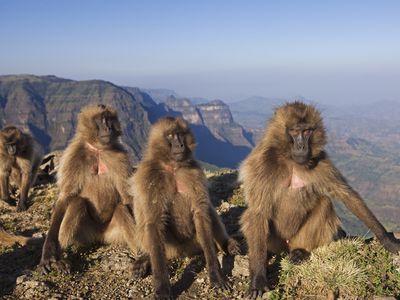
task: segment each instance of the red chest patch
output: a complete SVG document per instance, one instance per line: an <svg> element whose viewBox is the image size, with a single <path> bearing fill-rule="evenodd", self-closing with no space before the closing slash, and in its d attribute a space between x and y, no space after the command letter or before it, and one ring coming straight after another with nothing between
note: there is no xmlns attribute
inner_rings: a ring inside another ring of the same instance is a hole
<svg viewBox="0 0 400 300"><path fill-rule="evenodd" d="M91 145L92 144L87 143L87 146L90 151L94 154L96 158L96 162L92 167L92 171L91 171L93 175L99 175L104 174L108 172L108 169L104 162L101 160L100 156L101 150L98 149Z"/></svg>
<svg viewBox="0 0 400 300"><path fill-rule="evenodd" d="M183 180L178 180L177 175L177 169L172 167L173 166L165 165L164 168L165 168L167 172L171 173L174 177L175 181L176 192L181 193L186 193L188 192L188 188L187 187L182 181Z"/></svg>
<svg viewBox="0 0 400 300"><path fill-rule="evenodd" d="M176 180L176 189L178 193L187 193L188 191L188 189L186 185L179 180Z"/></svg>
<svg viewBox="0 0 400 300"><path fill-rule="evenodd" d="M93 164L91 173L94 175L100 175L104 174L108 172L108 169L106 165L99 159L98 159L96 163Z"/></svg>
<svg viewBox="0 0 400 300"><path fill-rule="evenodd" d="M303 187L307 185L307 182L301 178L293 171L292 177L291 180L289 187L289 188L294 189L298 189Z"/></svg>

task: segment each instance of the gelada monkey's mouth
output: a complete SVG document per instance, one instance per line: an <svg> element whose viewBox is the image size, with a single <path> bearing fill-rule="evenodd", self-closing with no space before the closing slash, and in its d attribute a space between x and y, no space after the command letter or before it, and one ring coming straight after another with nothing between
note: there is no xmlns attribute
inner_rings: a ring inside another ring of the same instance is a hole
<svg viewBox="0 0 400 300"><path fill-rule="evenodd" d="M172 153L173 156L175 160L180 161L184 160L185 156L186 156L184 151L182 152L178 152Z"/></svg>
<svg viewBox="0 0 400 300"><path fill-rule="evenodd" d="M310 155L308 154L298 155L292 154L292 158L296 163L300 164L304 164L308 162L310 157Z"/></svg>

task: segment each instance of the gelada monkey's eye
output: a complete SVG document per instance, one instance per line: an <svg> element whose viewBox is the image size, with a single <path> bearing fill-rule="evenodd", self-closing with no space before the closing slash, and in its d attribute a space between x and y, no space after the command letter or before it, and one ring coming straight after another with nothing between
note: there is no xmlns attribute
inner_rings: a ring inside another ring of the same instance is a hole
<svg viewBox="0 0 400 300"><path fill-rule="evenodd" d="M310 136L312 134L313 130L311 129L307 129L304 131L304 135L306 136Z"/></svg>
<svg viewBox="0 0 400 300"><path fill-rule="evenodd" d="M300 130L296 128L292 128L291 130L290 128L290 134L293 136L298 136L300 134Z"/></svg>

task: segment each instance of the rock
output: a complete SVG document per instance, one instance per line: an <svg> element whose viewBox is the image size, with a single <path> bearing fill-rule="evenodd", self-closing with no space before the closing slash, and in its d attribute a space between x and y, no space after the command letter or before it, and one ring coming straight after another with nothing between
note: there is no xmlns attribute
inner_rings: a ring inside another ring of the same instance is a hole
<svg viewBox="0 0 400 300"><path fill-rule="evenodd" d="M61 300L66 298L63 294L55 293L56 294L52 294L49 299L50 300Z"/></svg>
<svg viewBox="0 0 400 300"><path fill-rule="evenodd" d="M196 282L200 283L204 283L205 282L204 278L198 278L197 277Z"/></svg>
<svg viewBox="0 0 400 300"><path fill-rule="evenodd" d="M41 283L41 282L33 280L29 281L26 281L23 283L26 288L31 289L32 289L39 286Z"/></svg>
<svg viewBox="0 0 400 300"><path fill-rule="evenodd" d="M215 137L220 140L225 142L226 141L234 145L239 146L243 146L251 148L253 146L251 141L247 138L247 134L243 127L234 121L229 106L220 100L215 100L210 102L202 104L196 106L200 114L203 121L204 125L208 127Z"/></svg>
<svg viewBox="0 0 400 300"><path fill-rule="evenodd" d="M249 264L248 257L246 256L240 255L242 256L235 256L234 267L232 273L232 275L237 277L241 276L244 277L248 277L249 275Z"/></svg>
<svg viewBox="0 0 400 300"><path fill-rule="evenodd" d="M203 124L203 121L199 112L197 108L193 105L189 99L183 98L175 98L174 96L170 96L166 101L166 105L174 111L182 113L183 118L189 122L190 123L195 124L199 124L197 125Z"/></svg>
<svg viewBox="0 0 400 300"><path fill-rule="evenodd" d="M273 292L271 291L267 291L269 292L265 292L262 296L261 299L270 299L271 296Z"/></svg>
<svg viewBox="0 0 400 300"><path fill-rule="evenodd" d="M222 212L225 212L229 211L229 210L231 206L232 205L228 202L224 202L220 205L219 210L222 214Z"/></svg>
<svg viewBox="0 0 400 300"><path fill-rule="evenodd" d="M32 238L36 239L40 239L45 238L45 236L43 232L37 232L32 234Z"/></svg>
<svg viewBox="0 0 400 300"><path fill-rule="evenodd" d="M18 277L17 277L16 281L16 285L22 284L24 282L28 280L28 276L27 275L23 275Z"/></svg>
<svg viewBox="0 0 400 300"><path fill-rule="evenodd" d="M396 298L392 296L375 296L374 295L373 300L396 300Z"/></svg>
<svg viewBox="0 0 400 300"><path fill-rule="evenodd" d="M233 275L232 276L240 278L241 277L248 277L249 275L249 269L248 271L249 266L248 257L243 255L238 255L234 257L224 256L220 255L219 258L220 261L222 266L225 273L230 273Z"/></svg>
<svg viewBox="0 0 400 300"><path fill-rule="evenodd" d="M112 253L108 256L103 258L101 263L101 267L104 272L114 272L121 273L125 275L130 275L132 270L132 266L133 260L129 255L128 253L122 252L117 251Z"/></svg>
<svg viewBox="0 0 400 300"><path fill-rule="evenodd" d="M56 178L56 174L59 166L60 159L62 155L62 151L54 151L44 156L44 157L38 171L37 178L35 184L37 185L41 185L55 182Z"/></svg>

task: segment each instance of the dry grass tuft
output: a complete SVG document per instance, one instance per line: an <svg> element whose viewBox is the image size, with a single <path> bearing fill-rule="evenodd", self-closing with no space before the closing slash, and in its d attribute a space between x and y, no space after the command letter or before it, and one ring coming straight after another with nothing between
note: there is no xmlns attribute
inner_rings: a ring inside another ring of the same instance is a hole
<svg viewBox="0 0 400 300"><path fill-rule="evenodd" d="M288 262L287 258L283 259L281 265L282 269L279 284L282 298L319 299L326 299L327 296L333 293L338 295L339 299L353 299L370 297L374 295L391 295L396 296L400 294L400 274L396 269L393 263L392 255L387 252L377 243L373 242L368 245L360 239L352 240L341 240L315 250L308 261L300 265L294 265Z"/></svg>

